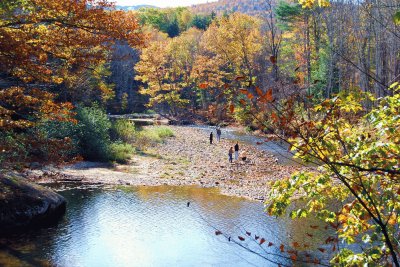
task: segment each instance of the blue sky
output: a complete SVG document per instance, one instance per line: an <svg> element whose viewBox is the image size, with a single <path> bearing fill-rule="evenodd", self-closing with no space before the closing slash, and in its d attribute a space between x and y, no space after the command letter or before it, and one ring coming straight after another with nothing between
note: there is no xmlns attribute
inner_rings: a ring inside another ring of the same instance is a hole
<svg viewBox="0 0 400 267"><path fill-rule="evenodd" d="M160 7L170 7L185 6L189 6L195 4L211 2L213 2L213 0L166 0L168 1L162 0L114 0L118 6L119 5L130 6L143 4L152 5Z"/></svg>

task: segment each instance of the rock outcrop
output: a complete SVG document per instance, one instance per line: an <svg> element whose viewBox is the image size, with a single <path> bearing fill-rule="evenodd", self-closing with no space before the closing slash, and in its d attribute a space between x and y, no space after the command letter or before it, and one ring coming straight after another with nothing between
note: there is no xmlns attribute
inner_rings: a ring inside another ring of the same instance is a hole
<svg viewBox="0 0 400 267"><path fill-rule="evenodd" d="M60 195L47 188L31 183L20 177L12 175L0 174L0 235L26 231L32 228L40 227L54 223L65 213L66 207L66 200Z"/></svg>

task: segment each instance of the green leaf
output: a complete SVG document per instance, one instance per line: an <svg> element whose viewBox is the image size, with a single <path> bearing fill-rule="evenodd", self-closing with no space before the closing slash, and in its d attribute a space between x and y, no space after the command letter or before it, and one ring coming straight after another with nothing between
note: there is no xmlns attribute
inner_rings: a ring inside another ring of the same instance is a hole
<svg viewBox="0 0 400 267"><path fill-rule="evenodd" d="M393 17L393 20L396 25L400 25L400 10L398 11L397 11Z"/></svg>

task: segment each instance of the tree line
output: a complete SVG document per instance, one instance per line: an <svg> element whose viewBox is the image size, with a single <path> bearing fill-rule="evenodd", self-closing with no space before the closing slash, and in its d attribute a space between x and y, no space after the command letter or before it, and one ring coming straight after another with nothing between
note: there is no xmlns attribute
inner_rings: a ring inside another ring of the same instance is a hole
<svg viewBox="0 0 400 267"><path fill-rule="evenodd" d="M360 1L335 1L329 5L307 5L307 1L298 3L268 0L258 4L262 8L255 17L235 12L214 18L207 28L189 29L173 38L164 38L157 34L156 40L143 50L141 60L135 67L138 72L137 80L143 81L144 85L141 91L150 96L150 105L154 106L157 102L166 112L187 106L204 111L210 109L222 115L224 106L237 103L241 97L237 92L248 84L254 85L251 91L256 93L255 86L265 93L271 88L276 98L283 98L293 92L299 92L314 100L329 98L342 91L351 88L361 88L366 92L370 92L378 97L390 94L389 85L398 79L400 72L398 53L399 49L399 28L395 23L393 17L399 5L395 0L379 3ZM181 47L178 51L164 48L178 42ZM238 77L243 77L232 87L227 85ZM150 53L158 56L159 60L147 58ZM182 64L179 68L173 64ZM158 27L159 31L168 32Z"/></svg>

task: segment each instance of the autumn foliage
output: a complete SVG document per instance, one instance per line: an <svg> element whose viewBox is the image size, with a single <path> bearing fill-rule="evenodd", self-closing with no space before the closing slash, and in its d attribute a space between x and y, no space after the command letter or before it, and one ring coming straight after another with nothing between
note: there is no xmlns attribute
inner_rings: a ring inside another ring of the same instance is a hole
<svg viewBox="0 0 400 267"><path fill-rule="evenodd" d="M68 117L66 110L72 106L68 104L51 103L56 95L52 95L51 92L60 93L54 88L61 88L65 79L78 73L84 69L91 68L107 57L107 52L116 40L125 40L134 46L141 45L143 37L139 30L139 26L135 17L125 12L112 10L113 5L105 1L54 1L42 0L22 1L5 1L0 6L1 19L0 24L0 71L5 79L0 93L1 109L0 124L2 128L22 128L32 126L39 118L51 117L55 119Z"/></svg>
<svg viewBox="0 0 400 267"><path fill-rule="evenodd" d="M82 97L97 94L104 98L112 92L101 76L106 73L105 69L111 49L116 42L124 42L135 47L143 45L144 36L134 14L114 10L113 4L106 1L85 0L81 1L70 0L64 1L36 0L31 1L19 0L17 1L1 1L0 6L0 132L1 137L0 148L0 162L7 161L15 164L20 161L39 160L69 160L69 150L74 149L74 145L70 139L55 133L51 134L40 129L54 121L67 125L76 123L74 108L74 104L93 101ZM83 76L92 77L89 86L74 90ZM59 125L60 130L65 126Z"/></svg>

